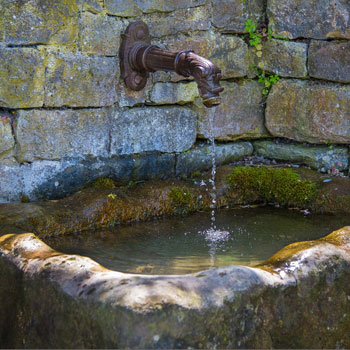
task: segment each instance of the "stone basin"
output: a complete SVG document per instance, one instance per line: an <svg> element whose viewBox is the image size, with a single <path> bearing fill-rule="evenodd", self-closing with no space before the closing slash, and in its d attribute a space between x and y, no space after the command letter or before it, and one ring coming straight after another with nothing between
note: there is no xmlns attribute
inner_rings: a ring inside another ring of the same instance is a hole
<svg viewBox="0 0 350 350"><path fill-rule="evenodd" d="M350 229L349 225L318 240L291 244L281 250L262 264L256 267L228 266L186 275L137 275L108 270L89 258L76 255L62 254L52 249L32 233L3 235L0 239L0 298L2 305L0 316L2 347L30 348L272 348L350 348Z"/></svg>
<svg viewBox="0 0 350 350"><path fill-rule="evenodd" d="M186 182L172 181L161 183L141 183L138 188L87 189L61 200L43 202L0 204L0 299L1 303L0 322L0 347L8 348L350 348L350 236L350 225L317 240L290 244L258 266L227 266L185 275L148 275L124 273L109 270L87 257L59 253L44 243L40 238L47 236L68 234L91 227L104 227L116 222L126 223L136 219L145 220L155 216L171 215L185 209L189 212L206 208L210 202L205 189ZM350 180L333 178L331 182L324 182L330 177L307 171L304 175L318 183L318 195L308 208L317 212L337 212L346 216L350 212L348 199ZM217 185L219 206L242 204L239 198L228 187L225 180L232 167L218 168ZM184 190L193 194L188 200L178 204L170 194L175 192L179 196Z"/></svg>

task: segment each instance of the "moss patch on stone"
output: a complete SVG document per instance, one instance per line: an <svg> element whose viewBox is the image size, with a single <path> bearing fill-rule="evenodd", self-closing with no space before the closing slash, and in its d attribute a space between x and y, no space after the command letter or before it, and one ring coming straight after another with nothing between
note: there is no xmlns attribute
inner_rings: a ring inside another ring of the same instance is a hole
<svg viewBox="0 0 350 350"><path fill-rule="evenodd" d="M95 181L91 183L91 187L95 188L112 189L116 188L116 186L113 180L109 178L102 177L95 180Z"/></svg>
<svg viewBox="0 0 350 350"><path fill-rule="evenodd" d="M172 206L174 206L174 213L177 214L184 215L188 214L191 210L192 205L195 197L189 189L185 187L174 187L170 189L169 197L172 202Z"/></svg>
<svg viewBox="0 0 350 350"><path fill-rule="evenodd" d="M283 206L288 206L305 207L315 198L317 190L316 184L308 180L302 180L299 174L290 169L284 169L244 167L239 166L233 169L231 173L226 179L232 191L236 192L239 197L246 203L256 202L273 203Z"/></svg>

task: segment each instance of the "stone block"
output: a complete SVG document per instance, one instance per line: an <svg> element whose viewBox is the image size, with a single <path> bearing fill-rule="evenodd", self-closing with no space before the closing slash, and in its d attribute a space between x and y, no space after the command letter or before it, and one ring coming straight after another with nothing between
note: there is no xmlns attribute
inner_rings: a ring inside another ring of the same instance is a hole
<svg viewBox="0 0 350 350"><path fill-rule="evenodd" d="M349 165L349 155L347 147L341 146L335 146L331 147L324 145L309 145L295 144L277 143L273 141L262 141L254 141L254 150L257 155L272 159L275 159L293 162L304 163L312 168L326 173L328 170L337 169L341 171L347 170Z"/></svg>
<svg viewBox="0 0 350 350"><path fill-rule="evenodd" d="M210 20L208 17L208 13L206 7L197 7L199 8L187 9L182 9L175 11L171 13L161 14L157 13L148 15L143 18L145 22L149 27L150 33L153 38L158 38L171 35L174 35L178 33L186 33L194 31L207 31L210 27Z"/></svg>
<svg viewBox="0 0 350 350"><path fill-rule="evenodd" d="M139 16L142 14L140 9L136 6L135 0L127 0L129 1L121 0L104 0L105 7L108 14L121 17L134 17Z"/></svg>
<svg viewBox="0 0 350 350"><path fill-rule="evenodd" d="M173 38L166 38L162 40L155 41L157 45L172 51L193 50L195 53L211 60L220 68L224 79L243 77L248 74L250 62L248 47L246 43L240 38L236 36L222 35L215 35L210 32L209 32L188 36L180 34ZM172 81L176 81L180 79L178 75L174 74L170 77ZM156 79L164 79L164 74L158 74Z"/></svg>
<svg viewBox="0 0 350 350"><path fill-rule="evenodd" d="M145 104L149 99L150 91L151 90L153 85L152 82L152 78L148 79L147 83L144 89L137 91L132 90L128 88L125 84L123 80L119 80L119 81L116 88L117 92L118 100L118 105L121 107L132 107Z"/></svg>
<svg viewBox="0 0 350 350"><path fill-rule="evenodd" d="M308 64L310 77L311 76L315 78L345 83L350 83L350 42L333 42L312 41L309 50Z"/></svg>
<svg viewBox="0 0 350 350"><path fill-rule="evenodd" d="M100 13L103 11L102 2L103 1L97 0L75 0L77 1L77 5L84 11L86 11L90 12L94 14Z"/></svg>
<svg viewBox="0 0 350 350"><path fill-rule="evenodd" d="M195 7L203 5L206 3L206 0L134 0L137 6L143 13L164 12L169 12L180 9L186 9Z"/></svg>
<svg viewBox="0 0 350 350"><path fill-rule="evenodd" d="M76 107L92 107L109 106L115 103L117 99L115 86L119 70L119 65L116 59L112 57L104 57L79 55L78 53L49 51L46 65L47 71L46 75L45 98L45 107L59 107L63 106Z"/></svg>
<svg viewBox="0 0 350 350"><path fill-rule="evenodd" d="M81 50L85 53L91 55L113 56L117 56L119 52L120 42L120 34L124 28L124 25L121 21L114 17L102 15L97 15L87 12L81 14L80 24L79 22L80 29L80 33L79 37Z"/></svg>
<svg viewBox="0 0 350 350"><path fill-rule="evenodd" d="M293 42L273 39L267 41L264 46L264 69L282 77L307 78L307 59L308 45L305 43Z"/></svg>
<svg viewBox="0 0 350 350"><path fill-rule="evenodd" d="M267 5L267 14L269 21L270 29L276 33L281 34L291 39L300 38L326 39L331 38L350 38L349 15L350 17L350 4L348 0L341 0L337 1L329 0L315 0L303 1L287 0L283 1L277 0L268 0Z"/></svg>
<svg viewBox="0 0 350 350"><path fill-rule="evenodd" d="M78 10L77 5L75 0L70 1L66 0L50 1L52 0L30 0L26 1L20 0L16 0L8 1L2 1L1 15L3 24L4 40L6 44L15 45L52 44L73 43L77 36L77 30Z"/></svg>
<svg viewBox="0 0 350 350"><path fill-rule="evenodd" d="M127 109L123 111L115 111L111 129L111 155L123 155L132 154L150 151L170 152L180 152L185 149L189 149L194 144L196 137L196 115L189 108L173 106L175 107L155 107Z"/></svg>
<svg viewBox="0 0 350 350"><path fill-rule="evenodd" d="M221 93L222 101L220 105L213 109L205 108L200 99L196 99L194 110L199 114L198 127L198 137L210 139L209 118L213 118L213 134L216 140L230 141L245 138L250 138L267 137L269 134L264 125L264 112L262 104L262 90L261 86L258 82L246 80L238 83L229 83L225 82L221 85L226 89Z"/></svg>
<svg viewBox="0 0 350 350"><path fill-rule="evenodd" d="M29 110L19 110L17 117L17 122L16 135L19 148L17 156L20 162L31 162L38 159L45 160L57 160L69 157L91 157L108 156L108 150L110 121L108 109L100 109L64 110L39 110L35 109Z"/></svg>
<svg viewBox="0 0 350 350"><path fill-rule="evenodd" d="M13 150L15 143L14 136L13 138L12 132L11 121L7 113L0 111L0 158L6 157Z"/></svg>
<svg viewBox="0 0 350 350"><path fill-rule="evenodd" d="M11 157L7 159L1 159L0 162L0 203L3 203L15 201L19 201L22 193L24 192L23 175L21 171L22 169L15 159L15 158Z"/></svg>
<svg viewBox="0 0 350 350"><path fill-rule="evenodd" d="M178 104L182 105L188 103L193 102L199 95L197 84L195 82L183 83L163 83L159 82L154 85L149 98L149 104L157 105L172 104Z"/></svg>
<svg viewBox="0 0 350 350"><path fill-rule="evenodd" d="M267 99L266 118L266 126L272 135L278 137L283 137L299 141L313 143L338 143L343 144L350 143L350 86L327 83L320 84L316 82L296 80L281 80L274 85Z"/></svg>
<svg viewBox="0 0 350 350"><path fill-rule="evenodd" d="M206 171L212 167L212 161L210 153L211 145L202 146L177 154L176 171L177 176L184 174L190 174L196 171ZM249 142L235 142L237 143L223 144L216 144L215 149L215 158L217 166L227 164L253 154L253 145Z"/></svg>
<svg viewBox="0 0 350 350"><path fill-rule="evenodd" d="M246 33L245 28L245 22L250 18L254 24L259 25L264 19L264 11L265 4L264 0L250 0L246 1L238 0L211 0L212 8L212 12L211 16L213 25L223 32L230 33Z"/></svg>
<svg viewBox="0 0 350 350"><path fill-rule="evenodd" d="M0 53L0 107L15 108L23 108L42 107L44 100L44 95L45 73L44 61L45 55L37 49L31 48L1 48Z"/></svg>

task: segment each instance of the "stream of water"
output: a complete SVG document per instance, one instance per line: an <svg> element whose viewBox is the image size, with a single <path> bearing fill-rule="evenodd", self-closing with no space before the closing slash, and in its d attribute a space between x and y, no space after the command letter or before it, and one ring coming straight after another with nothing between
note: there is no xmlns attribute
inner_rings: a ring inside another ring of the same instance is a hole
<svg viewBox="0 0 350 350"><path fill-rule="evenodd" d="M216 226L216 218L217 194L216 185L215 181L216 175L216 156L215 143L214 124L214 120L216 107L212 107L214 108L209 109L209 132L210 150L210 154L212 166L210 184L211 182L211 192L210 190L211 204L210 206L211 210L211 227L203 232L206 238L206 240L210 242L211 250L211 255L215 255L216 249L216 245L218 242L227 240L229 236L229 232L227 231L218 230Z"/></svg>

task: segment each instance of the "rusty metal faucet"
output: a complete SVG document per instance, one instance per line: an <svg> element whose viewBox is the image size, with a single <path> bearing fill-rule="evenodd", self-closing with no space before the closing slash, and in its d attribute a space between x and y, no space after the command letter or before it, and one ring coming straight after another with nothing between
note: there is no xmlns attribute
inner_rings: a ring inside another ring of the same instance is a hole
<svg viewBox="0 0 350 350"><path fill-rule="evenodd" d="M180 75L187 77L192 76L197 83L199 92L205 106L210 107L217 105L222 101L219 95L224 89L220 86L221 72L219 68L207 59L197 55L192 51L171 52L150 44L150 37L148 27L144 22L139 21L130 24L123 35L120 50L121 73L128 88L138 91L145 87L150 72L161 71L174 71Z"/></svg>

